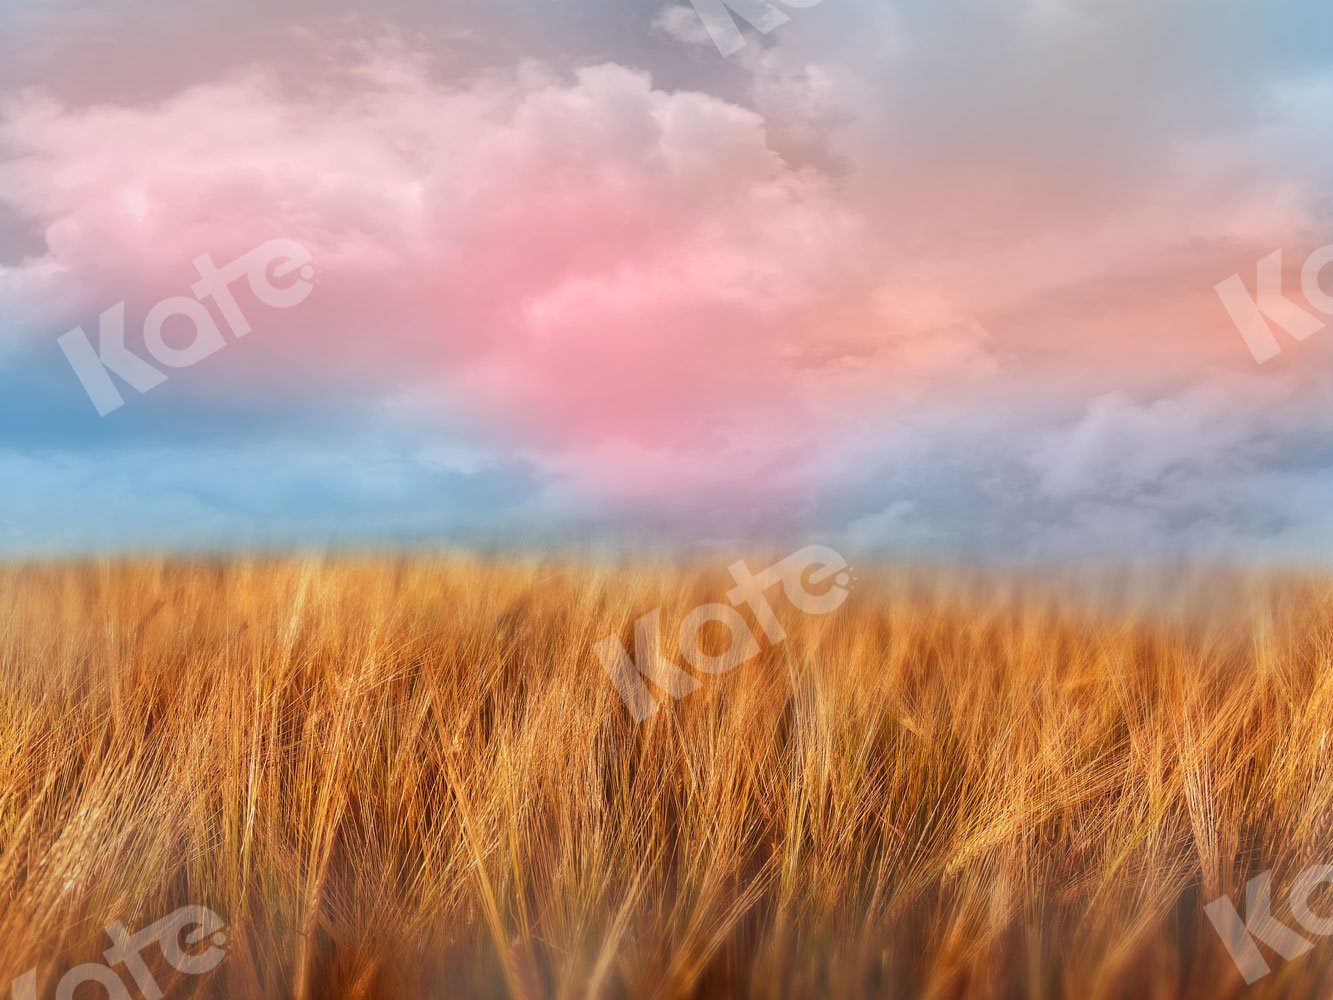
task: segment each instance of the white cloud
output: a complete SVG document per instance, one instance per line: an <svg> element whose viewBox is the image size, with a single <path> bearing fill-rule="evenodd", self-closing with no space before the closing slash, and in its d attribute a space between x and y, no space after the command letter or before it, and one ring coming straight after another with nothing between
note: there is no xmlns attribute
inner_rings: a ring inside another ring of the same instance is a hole
<svg viewBox="0 0 1333 1000"><path fill-rule="evenodd" d="M701 47L713 47L713 42L698 12L692 5L682 4L669 4L662 7L653 19L652 28L675 40L690 46Z"/></svg>
<svg viewBox="0 0 1333 1000"><path fill-rule="evenodd" d="M1030 462L1046 495L1059 501L1082 496L1126 498L1163 483L1168 476L1182 472L1246 462L1245 451L1259 431L1252 414L1224 385L1212 384L1151 402L1138 401L1121 392L1092 399L1081 418L1068 427L1047 434L1031 455Z"/></svg>

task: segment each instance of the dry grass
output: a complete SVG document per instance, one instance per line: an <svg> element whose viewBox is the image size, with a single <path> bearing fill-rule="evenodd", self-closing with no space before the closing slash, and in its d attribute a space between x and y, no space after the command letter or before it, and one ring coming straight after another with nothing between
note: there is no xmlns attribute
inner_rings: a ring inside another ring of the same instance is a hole
<svg viewBox="0 0 1333 1000"><path fill-rule="evenodd" d="M229 954L216 971L194 980L153 964L169 997L666 996L1327 996L1333 986L1333 938L1292 962L1269 956L1274 972L1247 992L1201 909L1270 867L1280 888L1307 864L1333 862L1333 772L1326 747L1333 722L1333 583L1304 579L1195 580L1111 610L1064 587L937 573L866 574L843 609L820 619L774 601L791 638L637 727L620 704L591 648L660 604L665 634L695 605L725 593L725 561L700 572L462 560L344 559L19 566L0 569L0 948L8 978L36 965L44 998L67 968L99 957L110 920L138 929L187 902L208 905L228 920Z"/></svg>

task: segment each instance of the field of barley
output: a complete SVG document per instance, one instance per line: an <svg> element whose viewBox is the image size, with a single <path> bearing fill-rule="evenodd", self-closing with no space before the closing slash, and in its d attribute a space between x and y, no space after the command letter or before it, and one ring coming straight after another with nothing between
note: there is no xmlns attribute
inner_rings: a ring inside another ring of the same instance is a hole
<svg viewBox="0 0 1333 1000"><path fill-rule="evenodd" d="M101 959L113 920L134 931L185 905L205 905L225 920L225 958L205 975L182 975L151 947L142 953L165 997L1076 997L1311 997L1333 993L1333 937L1292 961L1266 952L1272 973L1247 987L1203 911L1223 894L1240 901L1247 877L1272 869L1276 887L1310 864L1333 863L1333 579L1227 574L1039 578L939 569L859 569L855 590L837 612L816 618L774 601L788 638L638 725L625 710L592 648L611 634L632 645L634 619L660 606L665 653L675 659L675 624L700 603L725 600L726 567L431 555L51 562L0 567L0 950L2 987L31 969L39 997L55 996L65 971Z"/></svg>

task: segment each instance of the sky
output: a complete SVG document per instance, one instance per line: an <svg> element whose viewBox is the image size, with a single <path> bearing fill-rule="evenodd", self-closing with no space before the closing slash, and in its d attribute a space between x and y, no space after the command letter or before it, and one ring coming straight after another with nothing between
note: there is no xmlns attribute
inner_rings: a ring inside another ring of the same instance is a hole
<svg viewBox="0 0 1333 1000"><path fill-rule="evenodd" d="M732 2L753 18L719 48L692 0L521 0L267 4L248 0L0 0L0 554L330 546L702 546L832 543L853 556L1021 561L1125 557L1315 562L1333 558L1333 333L1322 332L1333 279L1317 252L1333 240L1333 8L1313 0L1036 0ZM1242 306L1269 280L1307 325L1299 341L1269 322L1279 350L1260 365L1216 286L1238 275ZM231 307L197 289L204 267L233 274ZM119 328L139 379L102 370ZM102 414L84 384L101 377L119 405ZM721 0L696 0L716 26Z"/></svg>

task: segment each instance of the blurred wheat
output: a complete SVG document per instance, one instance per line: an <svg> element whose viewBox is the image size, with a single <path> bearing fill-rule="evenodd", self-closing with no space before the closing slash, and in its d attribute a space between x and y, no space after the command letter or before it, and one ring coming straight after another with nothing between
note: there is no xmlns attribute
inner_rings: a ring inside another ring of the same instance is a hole
<svg viewBox="0 0 1333 1000"><path fill-rule="evenodd" d="M1333 990L1333 938L1245 990L1202 908L1270 867L1280 887L1308 864L1332 863L1333 582L1308 578L1179 578L1171 587L1130 581L1030 580L941 571L868 572L840 611L817 619L774 600L790 638L637 726L620 703L591 649L609 633L631 640L633 619L660 605L665 635L692 607L725 594L725 570L507 560L334 557L13 565L0 570L0 985L36 965L43 998L70 966L99 959L112 919L137 929L187 903L205 904L228 920L228 958L197 981L150 961L168 997L755 996L1307 997Z"/></svg>

